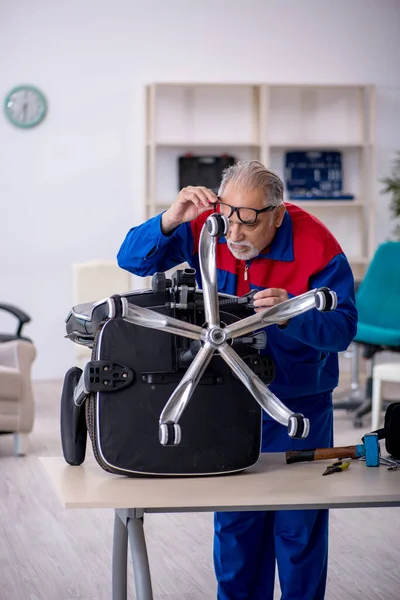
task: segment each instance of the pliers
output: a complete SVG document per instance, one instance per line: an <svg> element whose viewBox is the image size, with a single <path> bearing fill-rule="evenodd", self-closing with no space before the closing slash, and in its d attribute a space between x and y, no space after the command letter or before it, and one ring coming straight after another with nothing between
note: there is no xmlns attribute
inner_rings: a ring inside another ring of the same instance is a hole
<svg viewBox="0 0 400 600"><path fill-rule="evenodd" d="M343 461L339 461L334 463L331 465L329 465L323 473L323 476L332 474L337 472L341 472L349 468L351 460L349 460L344 462Z"/></svg>

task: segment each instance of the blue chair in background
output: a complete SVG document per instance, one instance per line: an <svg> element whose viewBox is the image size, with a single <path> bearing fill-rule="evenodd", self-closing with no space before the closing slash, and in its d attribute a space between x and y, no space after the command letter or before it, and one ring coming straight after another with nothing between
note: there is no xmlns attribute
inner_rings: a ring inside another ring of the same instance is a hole
<svg viewBox="0 0 400 600"><path fill-rule="evenodd" d="M362 427L362 417L371 411L372 405L372 375L376 356L380 351L400 352L400 242L385 242L379 246L356 293L356 304L358 311L358 326L354 344L357 348L352 359L358 361L358 349L362 351L362 356L370 361L364 401L358 402L354 418L354 427ZM335 408L355 408L350 404L342 403L334 404Z"/></svg>

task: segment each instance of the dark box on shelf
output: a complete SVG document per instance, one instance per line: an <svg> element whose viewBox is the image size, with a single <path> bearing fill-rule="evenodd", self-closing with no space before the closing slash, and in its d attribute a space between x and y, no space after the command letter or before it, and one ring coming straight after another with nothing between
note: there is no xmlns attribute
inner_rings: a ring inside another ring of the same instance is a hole
<svg viewBox="0 0 400 600"><path fill-rule="evenodd" d="M342 187L343 183L342 157L340 151L292 151L286 153L285 168L285 181L289 199L296 200L353 200L355 195L343 193Z"/></svg>
<svg viewBox="0 0 400 600"><path fill-rule="evenodd" d="M218 156L196 156L191 154L187 154L179 157L179 190L188 186L203 186L208 188L217 193L221 180L223 170L231 165L235 164L236 160L233 156L224 155Z"/></svg>

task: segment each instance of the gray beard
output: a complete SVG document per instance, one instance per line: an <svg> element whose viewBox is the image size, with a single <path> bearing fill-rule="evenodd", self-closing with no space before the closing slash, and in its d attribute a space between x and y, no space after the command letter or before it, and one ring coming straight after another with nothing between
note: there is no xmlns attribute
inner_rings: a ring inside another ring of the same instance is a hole
<svg viewBox="0 0 400 600"><path fill-rule="evenodd" d="M237 246L241 246L247 249L242 252L237 252L232 246L233 242L231 240L227 240L227 244L230 251L236 259L241 260L250 260L256 257L260 252L255 246L248 242L238 242L234 244Z"/></svg>

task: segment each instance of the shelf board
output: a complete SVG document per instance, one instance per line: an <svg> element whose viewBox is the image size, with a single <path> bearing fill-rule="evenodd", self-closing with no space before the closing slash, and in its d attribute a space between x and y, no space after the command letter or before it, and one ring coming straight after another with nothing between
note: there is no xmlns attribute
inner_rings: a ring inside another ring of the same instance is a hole
<svg viewBox="0 0 400 600"><path fill-rule="evenodd" d="M153 85L157 87L259 87L264 86L273 89L279 88L310 89L315 89L319 90L330 89L346 90L349 89L356 90L374 87L369 83L348 84L346 83L294 83L280 82L267 83L260 81L251 81L247 82L243 81L209 82L203 81L173 81L169 82L155 82L146 84L149 86Z"/></svg>
<svg viewBox="0 0 400 600"><path fill-rule="evenodd" d="M294 205L305 208L327 208L352 207L356 208L365 206L363 202L356 200L321 200L317 201L307 200L292 200L288 199L287 202Z"/></svg>
<svg viewBox="0 0 400 600"><path fill-rule="evenodd" d="M259 82L236 82L232 81L226 82L182 82L177 81L175 82L157 82L147 85L164 88L167 87L185 87L183 88L192 87L219 87L221 88L226 87L230 88L235 87L246 87L244 88L260 87L266 84Z"/></svg>
<svg viewBox="0 0 400 600"><path fill-rule="evenodd" d="M247 142L239 141L241 142L229 141L197 141L193 142L187 141L182 141L166 140L168 141L153 142L147 142L148 146L154 145L155 147L168 148L201 148L210 147L214 148L227 147L240 148L238 147L249 148L260 148L261 144L253 142Z"/></svg>
<svg viewBox="0 0 400 600"><path fill-rule="evenodd" d="M354 143L346 142L341 143L337 142L329 143L325 142L301 143L283 143L270 143L269 148L273 150L329 150L352 149L359 149L371 147L371 144L364 143L360 142L352 142Z"/></svg>
<svg viewBox="0 0 400 600"><path fill-rule="evenodd" d="M304 89L302 88L311 89L315 89L319 90L332 89L342 90L345 89L358 90L372 87L371 84L365 83L354 84L338 83L337 84L333 83L280 83L275 83L269 84L265 84L270 88L274 89L279 88L285 88Z"/></svg>
<svg viewBox="0 0 400 600"><path fill-rule="evenodd" d="M255 142L233 141L188 141L167 140L155 142L148 141L146 146L152 146L162 148L202 148L206 147L217 148L223 147L240 148L251 148L260 149L262 144ZM280 150L313 150L317 151L350 149L357 150L365 148L371 148L372 144L358 142L350 143L340 143L336 142L332 143L283 143L277 143L267 144L267 148L273 151Z"/></svg>

